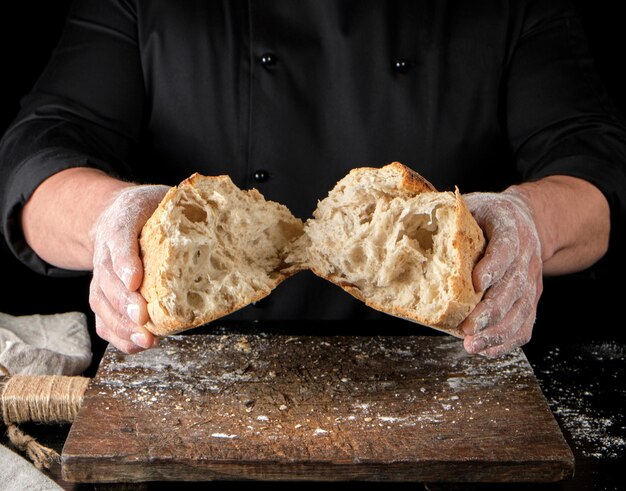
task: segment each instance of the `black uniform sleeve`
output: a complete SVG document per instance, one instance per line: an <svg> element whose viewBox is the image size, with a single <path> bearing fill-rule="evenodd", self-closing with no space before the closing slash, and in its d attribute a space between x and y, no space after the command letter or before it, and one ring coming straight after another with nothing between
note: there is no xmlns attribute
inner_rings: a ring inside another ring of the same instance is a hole
<svg viewBox="0 0 626 491"><path fill-rule="evenodd" d="M20 213L23 206L40 183L52 175L68 168L82 166L98 168L118 177L131 178L130 170L126 163L133 144L139 137L144 106L144 87L139 52L137 48L137 25L134 7L126 0L78 0L72 6L62 35L48 65L29 95L23 99L20 112L0 142L0 213L3 235L15 255L33 270L47 274L66 275L71 273L53 267L40 259L25 242L20 224Z"/></svg>
<svg viewBox="0 0 626 491"><path fill-rule="evenodd" d="M506 87L506 122L508 135L518 170L524 180L534 180L550 175L568 175L584 179L592 183L604 193L610 205L612 222L610 251L614 256L624 245L624 223L626 219L626 127L624 118L616 109L607 94L595 70L582 26L575 12L568 5L555 2L533 2L528 10L525 25L516 43L507 67Z"/></svg>

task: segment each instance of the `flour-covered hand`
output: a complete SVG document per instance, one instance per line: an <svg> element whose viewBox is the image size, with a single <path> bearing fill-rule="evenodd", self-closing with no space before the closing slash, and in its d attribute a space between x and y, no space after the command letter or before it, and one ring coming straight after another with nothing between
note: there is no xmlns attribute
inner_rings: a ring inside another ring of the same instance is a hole
<svg viewBox="0 0 626 491"><path fill-rule="evenodd" d="M513 187L501 193L473 193L465 196L468 207L485 234L488 242L484 256L474 268L473 281L477 290L485 291L484 297L461 325L465 335L464 345L468 353L494 357L502 355L530 341L536 316L537 304L543 288L541 246L536 226L529 207L523 197Z"/></svg>
<svg viewBox="0 0 626 491"><path fill-rule="evenodd" d="M138 291L143 278L143 267L139 252L138 237L143 226L168 190L167 186L148 185L128 187L117 193L109 205L100 216L92 232L94 245L93 262L93 277L90 288L90 305L96 316L96 330L98 335L126 353L135 353L151 347L155 344L156 340L153 335L142 326L149 320L145 301Z"/></svg>

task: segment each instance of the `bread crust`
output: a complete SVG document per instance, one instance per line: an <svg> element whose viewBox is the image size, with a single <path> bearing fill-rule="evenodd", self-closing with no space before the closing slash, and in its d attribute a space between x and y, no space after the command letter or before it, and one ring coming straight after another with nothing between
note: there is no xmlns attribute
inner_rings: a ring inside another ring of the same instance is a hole
<svg viewBox="0 0 626 491"><path fill-rule="evenodd" d="M382 168L382 170L386 170L392 173L399 173L401 180L401 189L416 195L425 192L435 192L438 190L431 183L418 173L399 162L393 162ZM355 169L356 173L360 169Z"/></svg>
<svg viewBox="0 0 626 491"><path fill-rule="evenodd" d="M162 218L165 213L166 205L173 200L178 188L171 188L159 204L157 208L142 229L139 240L140 248L140 256L142 260L144 269L142 282L139 291L146 301L150 320L144 327L154 334L161 335L166 332L174 332L173 320L169 318L164 307L160 304L159 299L168 294L163 277L166 273L161 270L161 265L165 264L171 253L171 248L165 239L165 235L162 231Z"/></svg>
<svg viewBox="0 0 626 491"><path fill-rule="evenodd" d="M395 181L397 190L405 192L408 194L415 195L425 192L437 192L437 189L426 179L418 173L403 164L399 162L393 162L381 168L369 167L362 167L351 169L347 176L356 176L371 172L375 172L379 174L386 174L386 178Z"/></svg>

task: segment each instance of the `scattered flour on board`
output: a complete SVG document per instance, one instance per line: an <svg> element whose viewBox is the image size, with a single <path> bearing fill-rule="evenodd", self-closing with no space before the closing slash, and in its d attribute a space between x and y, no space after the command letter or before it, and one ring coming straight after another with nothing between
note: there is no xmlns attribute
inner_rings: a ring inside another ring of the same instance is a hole
<svg viewBox="0 0 626 491"><path fill-rule="evenodd" d="M617 370L614 387L599 387L592 372L610 365L622 366L626 356L626 347L615 343L596 343L586 346L576 359L556 348L549 352L542 370L537 372L538 377L552 380L544 392L552 410L565 431L571 435L573 443L584 455L595 458L614 458L625 455L626 443L624 436L624 420L620 412L597 411L591 402L608 391L619 391L618 400L625 401L626 391L620 382L624 369ZM451 369L447 377L442 377L439 391L416 384L413 391L400 393L399 406L413 401L432 400L432 405L425 410L407 417L405 412L396 412L394 405L383 407L375 401L355 401L334 417L335 424L383 425L387 428L432 425L446 422L457 408L480 412L482 400L469 400L463 396L465 389L493 386L505 380L512 381L518 385L527 383L532 372L522 351L518 350L496 362L484 363L465 354L455 341L439 345L434 349L450 351ZM167 338L159 348L131 356L118 355L117 361L130 371L126 372L112 364L105 368L111 376L101 387L107 393L147 408L168 408L161 416L176 418L176 413L197 403L197 394L218 393L237 383L246 381L252 376L245 365L228 363L224 371L212 370L199 375L189 363L189 358L180 358L181 348L170 344ZM281 419L270 412L262 413L252 404L249 409L248 429L270 431L266 429ZM250 344L235 336L223 336L218 344L209 345L217 356L221 356L221 345L228 345L249 358ZM216 439L243 438L234 433L232 428L217 428L207 434ZM347 385L360 383L354 374L339 373L335 379L342 391ZM313 435L323 435L329 432L315 425L308 426L308 420L293 421L294 427L313 428ZM395 348L382 353L387 357L408 358L409 351ZM585 379L588 383L576 382L568 375L575 370L591 373ZM184 351L207 350L207 345L194 345L185 342ZM281 402L275 408L286 415L287 405ZM435 364L426 357L419 362L425 365ZM126 374L130 372L141 373L140 379ZM382 389L388 380L375 381ZM378 355L374 349L365 360ZM176 394L184 394L184 399L176 398ZM173 335L172 340L184 341ZM255 360L258 365L264 360Z"/></svg>
<svg viewBox="0 0 626 491"><path fill-rule="evenodd" d="M613 459L623 457L626 450L626 440L623 435L626 425L622 410L616 409L626 397L626 388L621 381L624 375L624 361L626 361L626 346L613 342L596 342L580 347L573 352L556 347L549 351L545 358L548 364L537 373L540 381L550 379L550 384L542 384L550 406L562 426L570 435L575 446L585 457ZM613 410L605 408L604 400L613 400ZM615 379L615 384L606 383L607 374ZM601 380L599 374L606 371Z"/></svg>

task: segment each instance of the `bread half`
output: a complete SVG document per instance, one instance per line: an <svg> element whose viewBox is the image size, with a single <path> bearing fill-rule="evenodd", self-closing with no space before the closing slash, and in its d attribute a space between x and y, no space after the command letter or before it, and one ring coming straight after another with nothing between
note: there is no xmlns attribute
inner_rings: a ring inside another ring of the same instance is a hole
<svg viewBox="0 0 626 491"><path fill-rule="evenodd" d="M292 241L303 233L303 222L294 217L285 206L267 200L255 189L246 191L239 189L228 176L207 177L196 174L169 191L144 227L140 237L140 246L144 269L144 278L140 290L147 302L150 321L145 327L156 335L163 336L195 327L226 315L266 296L283 280L300 269L299 265L287 265L284 260Z"/></svg>
<svg viewBox="0 0 626 491"><path fill-rule="evenodd" d="M304 263L316 274L336 284L374 309L438 329L459 337L464 337L459 325L482 298L482 293L474 290L471 271L484 251L485 241L482 231L468 210L459 192L437 192L433 186L418 174L398 162L379 168L357 168L339 181L327 197L319 203L313 218L306 222L304 236L297 241L297 246L287 260L300 265Z"/></svg>

